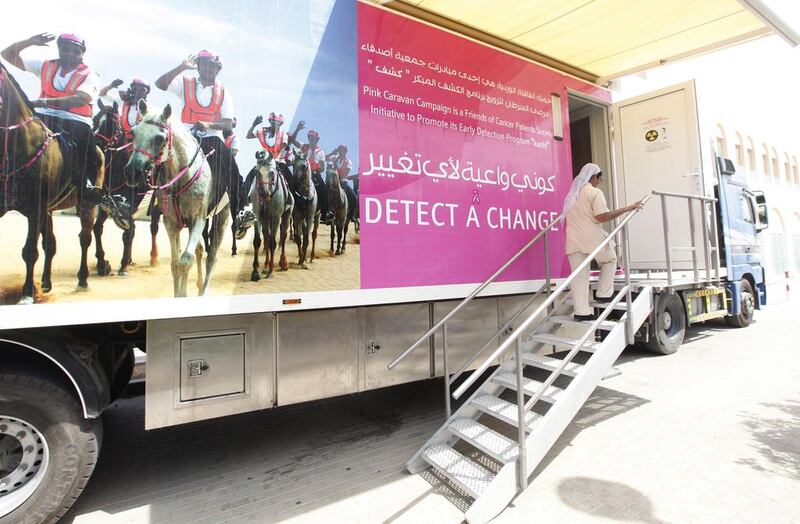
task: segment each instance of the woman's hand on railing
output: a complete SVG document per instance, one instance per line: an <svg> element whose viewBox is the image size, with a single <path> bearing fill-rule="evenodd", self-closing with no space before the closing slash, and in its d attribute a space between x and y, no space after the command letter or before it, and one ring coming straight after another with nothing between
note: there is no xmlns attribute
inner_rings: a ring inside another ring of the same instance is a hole
<svg viewBox="0 0 800 524"><path fill-rule="evenodd" d="M644 202L642 201L638 201L625 207L626 211L632 211L642 209Z"/></svg>

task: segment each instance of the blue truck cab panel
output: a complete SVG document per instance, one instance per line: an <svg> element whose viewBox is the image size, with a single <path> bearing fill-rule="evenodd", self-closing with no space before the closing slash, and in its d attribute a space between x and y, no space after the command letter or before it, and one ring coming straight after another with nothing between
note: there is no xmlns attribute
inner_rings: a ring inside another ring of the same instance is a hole
<svg viewBox="0 0 800 524"><path fill-rule="evenodd" d="M749 189L744 174L737 172L731 160L717 156L717 184L715 191L717 199L717 220L720 225L719 232L720 258L727 270L728 288L732 301L732 314L739 314L740 310L741 283L743 279L748 279L757 295L756 305L759 309L766 304L766 287L758 234L768 226L768 222L766 202L762 192Z"/></svg>

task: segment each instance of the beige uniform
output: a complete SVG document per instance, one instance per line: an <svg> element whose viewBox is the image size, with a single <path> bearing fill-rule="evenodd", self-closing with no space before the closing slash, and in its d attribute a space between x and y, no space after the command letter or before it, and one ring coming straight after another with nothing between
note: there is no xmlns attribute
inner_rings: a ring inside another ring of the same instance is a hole
<svg viewBox="0 0 800 524"><path fill-rule="evenodd" d="M588 183L580 190L579 197L567 214L566 241L566 252L573 272L606 237L606 233L594 216L609 212L603 192ZM616 265L615 245L612 239L595 258L601 268L597 291L598 297L610 297L613 293L613 281ZM571 292L575 306L574 311L575 315L591 315L593 311L589 304L589 275L590 267L588 264L572 281Z"/></svg>

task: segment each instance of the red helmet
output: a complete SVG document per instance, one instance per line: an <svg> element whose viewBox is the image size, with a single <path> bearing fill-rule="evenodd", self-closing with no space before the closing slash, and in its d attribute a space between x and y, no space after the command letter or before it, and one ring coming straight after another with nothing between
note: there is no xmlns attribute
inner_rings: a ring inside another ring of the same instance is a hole
<svg viewBox="0 0 800 524"><path fill-rule="evenodd" d="M65 33L60 35L57 39L57 45L60 46L67 43L73 44L79 47L85 52L86 48L85 41L80 37L74 34Z"/></svg>
<svg viewBox="0 0 800 524"><path fill-rule="evenodd" d="M269 115L268 120L277 122L282 123L284 122L284 118L282 114L277 114L273 112L272 111Z"/></svg>
<svg viewBox="0 0 800 524"><path fill-rule="evenodd" d="M220 56L207 50L202 50L197 53L196 60L205 59L214 64L221 69L222 67L222 61Z"/></svg>
<svg viewBox="0 0 800 524"><path fill-rule="evenodd" d="M310 130L307 132L307 136L310 140L313 136L313 138L319 139L319 135L320 136L318 132L314 130Z"/></svg>

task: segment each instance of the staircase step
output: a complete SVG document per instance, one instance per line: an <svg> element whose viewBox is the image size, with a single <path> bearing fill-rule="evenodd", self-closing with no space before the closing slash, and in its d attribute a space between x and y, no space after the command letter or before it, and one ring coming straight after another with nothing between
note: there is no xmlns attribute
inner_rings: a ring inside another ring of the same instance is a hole
<svg viewBox="0 0 800 524"><path fill-rule="evenodd" d="M500 373L492 379L493 382L516 391L517 387L517 382L516 373ZM526 395L532 396L537 394L543 383L539 381L525 377L523 377L523 390ZM554 386L549 386L540 399L545 402L554 403L558 397L564 390Z"/></svg>
<svg viewBox="0 0 800 524"><path fill-rule="evenodd" d="M572 348L578 340L545 333L531 335L531 339L535 341L544 343L548 345L553 345L568 348ZM587 340L581 348L581 351L592 352L597 351L602 344Z"/></svg>
<svg viewBox="0 0 800 524"><path fill-rule="evenodd" d="M471 404L479 409L483 412L492 416L514 427L518 427L518 411L516 405L491 395L480 395L472 400ZM528 411L525 416L526 431L531 432L543 417L535 412Z"/></svg>
<svg viewBox="0 0 800 524"><path fill-rule="evenodd" d="M425 449L422 454L423 458L473 497L478 498L488 487L494 476L489 470L471 460L447 445L439 444Z"/></svg>
<svg viewBox="0 0 800 524"><path fill-rule="evenodd" d="M513 461L518 456L518 446L516 442L496 432L473 419L467 418L459 418L452 421L449 426L449 431L464 440L503 463L507 463Z"/></svg>
<svg viewBox="0 0 800 524"><path fill-rule="evenodd" d="M529 353L523 353L522 359L525 364L550 371L555 371L561 365L563 361L558 359L541 355ZM573 377L585 366L574 362L569 362L564 368L561 374Z"/></svg>
<svg viewBox="0 0 800 524"><path fill-rule="evenodd" d="M593 300L589 302L590 307L604 309L608 306L608 303L599 303ZM627 302L621 301L614 305L612 309L617 310L627 310ZM568 305L574 305L572 298L567 298L564 303Z"/></svg>
<svg viewBox="0 0 800 524"><path fill-rule="evenodd" d="M592 325L593 321L585 321L575 320L573 316L569 315L554 315L549 318L549 320L555 323L564 325L567 324L586 326L587 328ZM598 325L598 329L607 330L611 330L619 324L613 321L603 321Z"/></svg>

